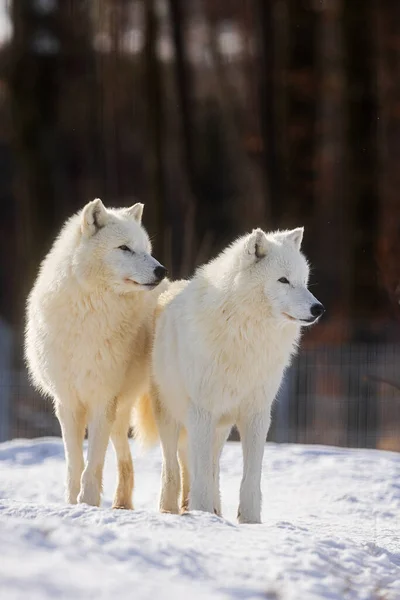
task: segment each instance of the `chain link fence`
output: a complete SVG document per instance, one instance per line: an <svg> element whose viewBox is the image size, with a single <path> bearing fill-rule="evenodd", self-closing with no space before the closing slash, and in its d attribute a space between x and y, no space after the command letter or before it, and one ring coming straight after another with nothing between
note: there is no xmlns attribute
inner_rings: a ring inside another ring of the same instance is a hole
<svg viewBox="0 0 400 600"><path fill-rule="evenodd" d="M273 410L273 420L269 436L270 441L333 445L352 447L366 447L400 451L400 344L352 344L337 347L325 346L303 349L288 370ZM18 437L29 437L60 435L60 429L50 401L43 398L30 386L26 372L3 369L0 373L0 432L3 440ZM238 439L234 431L231 439Z"/></svg>

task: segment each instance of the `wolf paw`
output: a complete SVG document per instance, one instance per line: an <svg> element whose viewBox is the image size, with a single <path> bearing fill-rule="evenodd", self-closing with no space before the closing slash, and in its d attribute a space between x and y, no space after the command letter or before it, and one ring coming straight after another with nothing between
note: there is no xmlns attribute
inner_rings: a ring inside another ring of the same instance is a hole
<svg viewBox="0 0 400 600"><path fill-rule="evenodd" d="M160 512L166 514L179 514L180 511L179 510L177 505L160 504L159 509Z"/></svg>
<svg viewBox="0 0 400 600"><path fill-rule="evenodd" d="M261 524L261 519L260 515L253 515L249 513L247 513L243 511L239 508L238 512L237 517L239 524Z"/></svg>
<svg viewBox="0 0 400 600"><path fill-rule="evenodd" d="M134 510L132 499L132 492L116 491L115 495L113 500L112 509L125 510Z"/></svg>
<svg viewBox="0 0 400 600"><path fill-rule="evenodd" d="M77 504L77 498L78 494L76 493L74 493L72 494L67 491L65 493L65 501L67 504L71 504L73 505Z"/></svg>
<svg viewBox="0 0 400 600"><path fill-rule="evenodd" d="M124 504L120 503L116 503L114 502L112 506L112 509L119 510L134 510L133 504L131 503L126 503Z"/></svg>
<svg viewBox="0 0 400 600"><path fill-rule="evenodd" d="M78 497L78 503L82 503L87 504L93 506L100 506L101 496L99 491L92 486L87 486L82 489Z"/></svg>
<svg viewBox="0 0 400 600"><path fill-rule="evenodd" d="M205 494L201 493L197 493L194 489L190 498L189 499L189 511L199 511L214 514L214 505L213 498L209 497Z"/></svg>

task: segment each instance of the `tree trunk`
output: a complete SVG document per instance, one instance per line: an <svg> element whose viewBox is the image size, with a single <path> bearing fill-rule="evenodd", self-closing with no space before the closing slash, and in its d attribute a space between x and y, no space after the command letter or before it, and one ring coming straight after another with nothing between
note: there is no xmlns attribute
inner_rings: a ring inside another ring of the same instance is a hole
<svg viewBox="0 0 400 600"><path fill-rule="evenodd" d="M362 3L356 4L345 2L343 16L345 44L348 114L347 140L349 173L348 183L349 197L347 212L354 215L352 231L352 247L348 248L353 258L354 267L351 277L353 287L351 302L351 315L353 326L353 337L363 340L363 331L369 328L370 315L378 315L381 308L380 296L374 281L376 274L376 247L378 227L378 213L377 132L377 104L374 65L373 17L371 0L367 0Z"/></svg>
<svg viewBox="0 0 400 600"><path fill-rule="evenodd" d="M34 3L28 3L23 0L14 0L12 7L14 31L12 46L12 70L10 76L10 85L16 168L18 176L15 182L15 194L17 209L17 270L19 274L19 287L15 319L16 323L21 323L25 299L32 284L40 262L49 249L51 240L60 224L58 209L58 204L63 195L58 175L61 171L59 142L57 128L61 58L61 29L59 9L55 6L53 10L45 14L34 10Z"/></svg>
<svg viewBox="0 0 400 600"><path fill-rule="evenodd" d="M381 1L375 4L374 21L377 25L376 30L378 53L377 65L379 102L378 152L381 171L380 187L381 211L378 253L378 258L380 270L380 279L386 290L393 307L393 314L400 319L400 164L400 53L399 38L400 16L400 5L386 0Z"/></svg>
<svg viewBox="0 0 400 600"><path fill-rule="evenodd" d="M274 12L275 2L265 2L265 0L255 0L255 25L258 41L258 46L260 58L260 63L258 71L259 97L259 111L261 119L262 152L266 210L266 216L271 228L278 225L281 205L284 204L282 174L278 139L280 134L275 102L276 96L276 59L275 55L276 37L274 26Z"/></svg>
<svg viewBox="0 0 400 600"><path fill-rule="evenodd" d="M158 24L153 0L146 1L145 23L146 27L145 48L146 83L148 112L147 116L148 140L148 174L151 191L151 200L155 209L156 219L156 236L154 240L154 251L161 261L165 251L164 239L165 225L165 177L163 164L164 124L162 75L159 61L156 50L158 35Z"/></svg>
<svg viewBox="0 0 400 600"><path fill-rule="evenodd" d="M354 267L348 250L351 245L352 217L353 219L351 191L347 189L346 180L347 172L346 163L345 129L347 124L346 107L344 100L344 76L343 31L341 26L343 15L343 7L342 0L332 0L321 9L318 31L317 57L320 77L319 82L316 147L317 173L315 192L315 208L313 230L310 235L315 242L313 249L316 257L317 270L323 275L323 285L319 287L319 299L324 303L329 301L329 312L336 317L331 319L327 323L329 339L344 339L349 332L348 321L352 289L352 276ZM328 248L335 248L335 260L333 260Z"/></svg>

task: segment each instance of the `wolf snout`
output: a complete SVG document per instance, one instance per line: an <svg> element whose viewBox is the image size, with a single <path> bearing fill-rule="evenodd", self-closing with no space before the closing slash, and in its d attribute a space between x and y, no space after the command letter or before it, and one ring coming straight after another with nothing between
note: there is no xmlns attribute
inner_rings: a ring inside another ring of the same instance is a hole
<svg viewBox="0 0 400 600"><path fill-rule="evenodd" d="M325 310L324 306L320 303L316 303L312 305L310 309L311 315L316 318L317 318L323 315L325 311Z"/></svg>
<svg viewBox="0 0 400 600"><path fill-rule="evenodd" d="M168 272L166 268L164 266L160 265L154 268L154 275L158 282L159 281L160 282L161 281L166 277Z"/></svg>

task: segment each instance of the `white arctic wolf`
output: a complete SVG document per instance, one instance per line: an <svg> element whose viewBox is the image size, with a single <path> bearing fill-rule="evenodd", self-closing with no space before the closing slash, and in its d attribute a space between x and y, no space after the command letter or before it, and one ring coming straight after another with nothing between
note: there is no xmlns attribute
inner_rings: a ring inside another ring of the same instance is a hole
<svg viewBox="0 0 400 600"><path fill-rule="evenodd" d="M138 203L127 209L106 209L100 200L96 199L85 206L82 211L68 220L41 266L39 274L28 299L25 354L34 385L54 399L56 413L61 425L67 464L67 479L66 500L71 503L81 502L99 506L102 486L103 465L110 434L118 458L118 484L114 502L115 508L132 508L133 468L127 436L133 401L148 390L150 370L150 358L155 306L163 285L158 285L166 274L166 269L151 256L151 246L147 233L141 225L143 205ZM85 470L82 447L86 425L88 425L88 458Z"/></svg>
<svg viewBox="0 0 400 600"><path fill-rule="evenodd" d="M260 523L261 503L260 479L264 446L270 423L270 411L284 372L299 342L301 326L315 323L325 310L307 288L309 267L300 249L304 228L298 229L267 234L258 229L236 241L215 259L199 269L190 282L176 282L158 298L160 314L157 322L153 354L153 408L161 439L163 454L162 482L160 509L167 512L177 512L180 486L182 494L182 509L186 509L189 492L189 509L220 513L219 460L223 445L233 424L237 424L242 442L244 462L238 518L241 523ZM143 439L150 438L151 426L148 416L136 425ZM179 465L181 469L182 486L179 480ZM189 451L187 464L186 444Z"/></svg>

